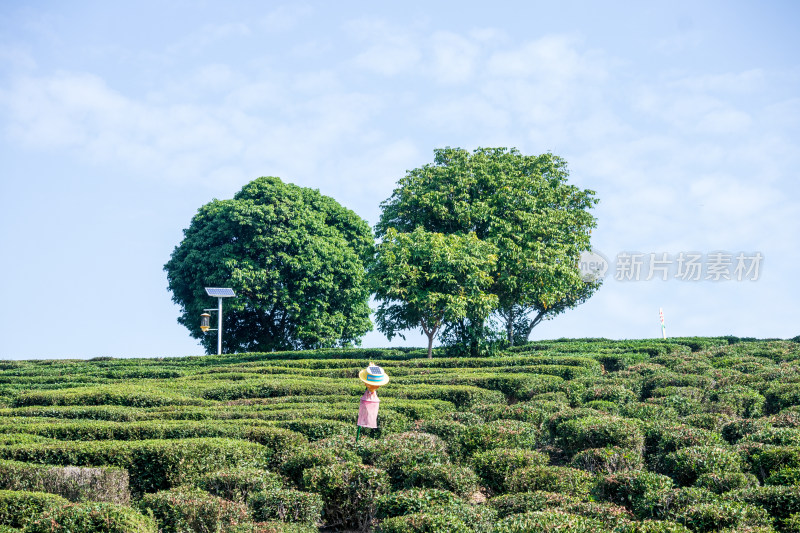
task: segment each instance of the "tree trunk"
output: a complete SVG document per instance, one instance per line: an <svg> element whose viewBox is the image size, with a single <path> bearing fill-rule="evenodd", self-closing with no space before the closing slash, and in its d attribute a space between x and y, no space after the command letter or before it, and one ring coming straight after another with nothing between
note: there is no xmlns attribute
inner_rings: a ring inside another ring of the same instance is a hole
<svg viewBox="0 0 800 533"><path fill-rule="evenodd" d="M513 308L510 308L506 317L506 325L507 339L510 347L514 345L513 317Z"/></svg>
<svg viewBox="0 0 800 533"><path fill-rule="evenodd" d="M545 313L546 312L541 312L536 315L536 316L530 323L529 327L528 327L526 336L526 340L529 340L529 338L533 328L537 325L544 319Z"/></svg>
<svg viewBox="0 0 800 533"><path fill-rule="evenodd" d="M435 335L438 330L438 326L428 328L423 320L421 326L424 333L428 338L428 358L432 360L432 349L433 339Z"/></svg>

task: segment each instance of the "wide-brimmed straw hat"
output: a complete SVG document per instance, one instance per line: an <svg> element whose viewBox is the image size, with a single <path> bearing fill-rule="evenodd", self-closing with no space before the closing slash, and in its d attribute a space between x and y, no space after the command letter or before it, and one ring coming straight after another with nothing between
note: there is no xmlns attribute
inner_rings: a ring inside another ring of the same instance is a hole
<svg viewBox="0 0 800 533"><path fill-rule="evenodd" d="M374 363L370 362L369 366L365 369L361 370L359 374L359 379L367 385L382 386L389 382L389 377L380 366L375 365Z"/></svg>

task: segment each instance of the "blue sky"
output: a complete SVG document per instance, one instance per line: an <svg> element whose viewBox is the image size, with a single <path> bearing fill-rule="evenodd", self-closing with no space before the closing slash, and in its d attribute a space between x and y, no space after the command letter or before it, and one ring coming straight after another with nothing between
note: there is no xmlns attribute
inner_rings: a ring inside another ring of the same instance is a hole
<svg viewBox="0 0 800 533"><path fill-rule="evenodd" d="M322 191L374 224L382 202L407 170L431 162L434 147L512 146L529 155L550 151L569 161L571 183L598 192L593 248L609 261L604 286L588 303L536 328L531 338L584 337L643 338L660 336L659 307L664 310L668 336L723 335L788 338L800 334L798 158L800 153L800 47L796 30L800 9L795 2L403 2L387 7L368 2L188 2L5 2L0 5L0 272L4 301L0 309L0 358L197 355L202 350L179 324L162 268L198 208L214 198L230 198L248 181L267 174ZM363 346L400 345L373 331L364 338ZM702 266L696 279L684 279L689 256ZM405 344L424 346L424 337L412 334ZM641 261L639 279L628 266Z"/></svg>

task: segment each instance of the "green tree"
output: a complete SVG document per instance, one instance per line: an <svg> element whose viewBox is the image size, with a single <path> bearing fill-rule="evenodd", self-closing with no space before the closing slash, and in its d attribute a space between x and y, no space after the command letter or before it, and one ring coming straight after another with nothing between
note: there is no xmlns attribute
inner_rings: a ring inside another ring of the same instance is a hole
<svg viewBox="0 0 800 533"><path fill-rule="evenodd" d="M524 156L515 149L497 148L480 148L471 153L461 148L436 149L434 163L407 172L389 199L382 203L382 216L376 227L377 237L382 237L392 228L399 232L408 232L419 226L430 232L464 235L473 232L481 241L492 244L498 259L492 273L493 285L490 292L497 297L497 313L504 321L508 342L521 338L522 331L515 332L515 325L527 330L525 339L534 325L586 300L599 286L599 282L584 282L578 265L581 252L590 250L590 234L597 222L589 210L597 203L592 190L582 190L567 183L568 171L564 160L550 153L534 156ZM483 332L483 324L470 319L472 326L464 331Z"/></svg>
<svg viewBox="0 0 800 533"><path fill-rule="evenodd" d="M366 265L374 253L374 240L368 224L351 211L315 190L284 183L277 177L261 177L248 184L230 200L214 200L200 208L165 266L173 301L181 307L180 323L187 327L193 337L200 339L208 353L212 353L216 342L213 334L204 335L199 328L199 317L203 309L214 305L214 300L205 295L204 287L221 286L234 288L237 297L225 301L223 341L225 351L265 351L343 346L354 344L371 328Z"/></svg>
<svg viewBox="0 0 800 533"><path fill-rule="evenodd" d="M463 235L434 233L418 228L408 233L400 233L390 228L384 233L382 242L378 245L376 258L370 272L375 297L380 303L376 315L377 328L390 339L404 330L420 328L428 338L428 358L432 357L433 340L443 325L470 316L487 317L496 304L496 297L486 292L492 282L491 273L496 261L492 245L479 240L473 232Z"/></svg>

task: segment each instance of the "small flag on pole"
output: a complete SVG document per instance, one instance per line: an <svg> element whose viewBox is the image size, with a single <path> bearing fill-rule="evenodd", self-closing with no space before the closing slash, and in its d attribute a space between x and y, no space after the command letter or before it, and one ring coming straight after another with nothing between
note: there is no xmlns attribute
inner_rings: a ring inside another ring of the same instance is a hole
<svg viewBox="0 0 800 533"><path fill-rule="evenodd" d="M659 309L660 320L663 338L666 339L666 332L664 320L663 309Z"/></svg>

